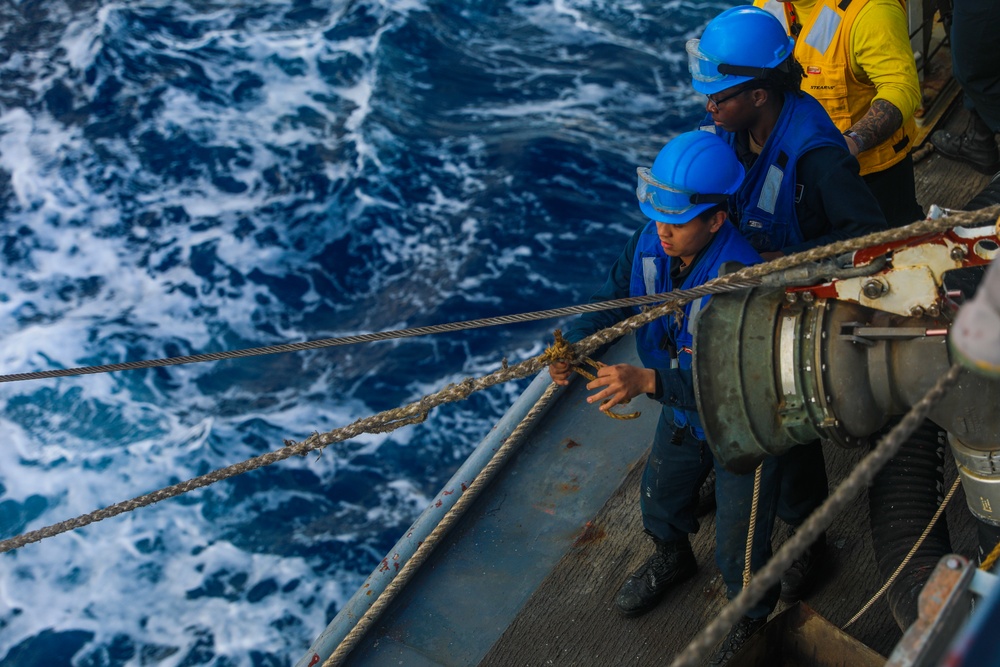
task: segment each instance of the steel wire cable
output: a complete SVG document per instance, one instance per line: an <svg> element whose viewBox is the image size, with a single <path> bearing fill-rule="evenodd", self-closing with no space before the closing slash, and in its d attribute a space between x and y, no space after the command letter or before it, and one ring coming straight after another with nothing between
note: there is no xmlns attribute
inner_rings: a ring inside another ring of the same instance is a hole
<svg viewBox="0 0 1000 667"><path fill-rule="evenodd" d="M553 318L625 307L648 305L684 298L681 293L692 293L711 284L712 280L696 289L569 306L553 309L397 330L209 353L81 367L0 375L0 383L73 376L178 365L316 349L458 331ZM907 226L836 242L742 269L731 275L734 281L744 281L743 286L756 286L762 276L806 263L837 256L871 246L889 243L921 235L943 231L958 226L973 226L995 222L1000 214L1000 204L975 211L949 211L946 217L919 221ZM707 290L691 298L697 298L714 292Z"/></svg>
<svg viewBox="0 0 1000 667"><path fill-rule="evenodd" d="M300 443L285 440L285 447L208 473L186 481L61 522L0 541L1 553L194 490L267 465L367 433L382 433L423 420L431 409L445 403L464 399L474 392L514 379L522 378L537 372L546 365L543 354L479 378L470 378L402 407L385 411L323 434L316 433ZM908 226L837 242L741 269L733 273L718 277L696 288L641 298L660 304L592 335L572 345L578 354L588 354L649 322L673 312L682 304L700 297L757 286L762 276L813 261L841 255L855 250L940 231L958 226L973 226L998 220L1000 204L971 212L955 212L948 217L918 221ZM270 349L270 353L304 346L323 347L326 341L304 343L139 362L7 376L0 376L0 381L92 373L174 364L197 357L224 358L251 356L252 350ZM374 337L439 327L421 328L353 337L368 340ZM471 322L438 326L472 328ZM757 578L740 595L757 588ZM602 309L599 303L573 307ZM796 542L797 536L785 544Z"/></svg>
<svg viewBox="0 0 1000 667"><path fill-rule="evenodd" d="M680 291L676 292L625 298L523 313L434 325L300 342L174 357L62 369L0 375L0 383L13 382L151 368L300 351L436 334L554 318L628 307L649 305L684 298ZM748 281L744 286L756 286L760 281ZM701 292L692 297L704 296L708 292Z"/></svg>
<svg viewBox="0 0 1000 667"><path fill-rule="evenodd" d="M282 449L258 456L155 491L70 519L0 541L0 554L29 544L180 495L297 455L303 455L334 443L351 439L363 433L385 433L423 420L430 410L443 404L465 399L473 393L515 379L519 379L536 373L546 365L544 355L539 355L514 365L505 366L485 376L467 379L426 396L410 404L358 420L349 425L322 434L318 433L299 443L287 441ZM586 354L677 308L679 304L710 294L739 290L759 283L737 278L735 273L711 281L697 288L672 292L666 302L599 332L574 345L574 350Z"/></svg>

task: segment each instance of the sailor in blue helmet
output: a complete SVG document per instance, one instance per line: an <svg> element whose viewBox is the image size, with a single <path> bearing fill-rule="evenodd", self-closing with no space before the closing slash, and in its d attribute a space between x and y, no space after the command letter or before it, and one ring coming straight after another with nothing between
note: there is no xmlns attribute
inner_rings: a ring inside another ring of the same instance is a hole
<svg viewBox="0 0 1000 667"><path fill-rule="evenodd" d="M671 586L692 576L697 567L688 536L698 530L696 507L699 488L713 467L717 475L717 562L731 591L740 591L754 476L738 476L717 466L705 439L696 408L691 375L692 321L710 297L685 304L682 318L663 317L640 328L635 336L643 368L625 364L602 367L587 389L598 390L587 399L605 410L643 393L663 405L643 477L640 499L643 525L656 547L646 561L626 580L615 598L618 609L627 616L636 616L653 608ZM591 299L598 301L694 288L718 276L722 263L756 264L761 259L729 220L728 205L744 178L744 170L727 144L713 134L694 130L674 138L660 151L651 168L638 168L637 189L640 210L650 219L635 232L611 270L605 284ZM774 459L765 464L759 510L758 539L753 546L752 563L757 569L770 557L770 529L774 514ZM580 315L565 335L572 343L637 313L639 309L627 308ZM551 378L559 385L568 385L569 368L563 363L550 365ZM777 602L777 588L753 611L766 617Z"/></svg>
<svg viewBox="0 0 1000 667"><path fill-rule="evenodd" d="M724 11L707 25L701 38L686 43L694 90L707 95L706 115L701 128L717 133L733 148L748 174L735 199L734 215L741 231L766 260L887 228L877 201L859 175L859 163L848 151L844 138L819 102L801 90L803 70L792 55L794 43L775 16L757 7L741 6Z"/></svg>
<svg viewBox="0 0 1000 667"><path fill-rule="evenodd" d="M800 90L804 72L792 55L794 43L775 16L757 7L742 6L723 11L707 25L700 39L689 40L687 50L694 89L707 96L706 115L701 128L725 140L748 174L731 202L732 213L741 233L766 260L837 241L886 229L886 221L875 198L859 174L859 162L850 154L844 139L820 103ZM776 513L793 531L827 498L828 484L822 451L818 441L797 446L777 459L779 489ZM823 536L782 577L780 597L787 602L801 598L814 583L826 542ZM711 664L722 664L765 622L768 611L760 605L735 624Z"/></svg>

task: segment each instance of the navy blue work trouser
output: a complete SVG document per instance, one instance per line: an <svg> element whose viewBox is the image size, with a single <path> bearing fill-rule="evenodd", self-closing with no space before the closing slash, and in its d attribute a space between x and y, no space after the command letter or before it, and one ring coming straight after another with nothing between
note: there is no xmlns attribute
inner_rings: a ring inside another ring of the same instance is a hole
<svg viewBox="0 0 1000 667"><path fill-rule="evenodd" d="M674 427L672 410L663 408L643 475L640 500L644 527L656 538L665 541L685 539L698 530L696 507L699 488L711 469L716 471L716 561L725 582L729 599L734 598L741 590L755 475L737 475L726 470L716 462L706 441L695 438L688 427ZM821 480L813 479L811 484L796 470L803 462L807 471L816 467L815 452L804 455L796 450L812 449L812 445L793 448L796 456L787 462L781 457L769 457L764 460L758 503L754 542L751 551L751 570L758 571L772 555L771 534L780 503L782 519L801 523L826 495L826 478L824 470ZM777 585L746 614L753 618L765 617L775 608L781 588ZM779 503L782 476L788 482L784 500ZM819 465L824 465L820 452Z"/></svg>
<svg viewBox="0 0 1000 667"><path fill-rule="evenodd" d="M777 510L778 517L789 526L798 527L824 502L828 495L828 483L823 452L819 440L810 443L796 446L777 458L780 474L780 491Z"/></svg>
<svg viewBox="0 0 1000 667"><path fill-rule="evenodd" d="M1000 132L1000 42L997 37L1000 26L1000 4L995 0L954 0L951 35L953 74L964 90L966 106L974 108L994 132Z"/></svg>

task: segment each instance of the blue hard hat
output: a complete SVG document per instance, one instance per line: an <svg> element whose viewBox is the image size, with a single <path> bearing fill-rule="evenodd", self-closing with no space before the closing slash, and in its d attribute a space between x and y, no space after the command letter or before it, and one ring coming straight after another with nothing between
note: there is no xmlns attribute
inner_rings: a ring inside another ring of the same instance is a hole
<svg viewBox="0 0 1000 667"><path fill-rule="evenodd" d="M698 130L680 134L662 148L650 168L637 168L637 193L641 211L651 219L668 224L683 224L715 205L726 202L738 189L746 172L737 159L733 150L724 140L711 132Z"/></svg>
<svg viewBox="0 0 1000 667"><path fill-rule="evenodd" d="M709 95L756 78L766 78L769 70L773 70L786 61L792 54L795 41L788 36L783 25L775 16L760 8L749 6L739 6L724 11L708 23L700 39L688 40L686 47L694 89L703 94Z"/></svg>

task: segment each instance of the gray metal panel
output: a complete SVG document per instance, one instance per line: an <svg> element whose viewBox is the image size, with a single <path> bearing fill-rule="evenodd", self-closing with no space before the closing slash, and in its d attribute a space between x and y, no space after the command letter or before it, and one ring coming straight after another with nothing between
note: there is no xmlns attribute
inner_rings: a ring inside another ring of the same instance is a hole
<svg viewBox="0 0 1000 667"><path fill-rule="evenodd" d="M589 522L623 481L629 469L648 449L661 405L642 396L633 400L628 409L641 409L642 417L631 421L611 420L585 401L585 382L576 380L560 397L493 485L487 489L347 660L352 665L414 665L414 655L421 655L421 664L456 666L477 664L514 618L521 607L576 540L582 536ZM632 336L618 343L604 358L607 363L638 363Z"/></svg>

